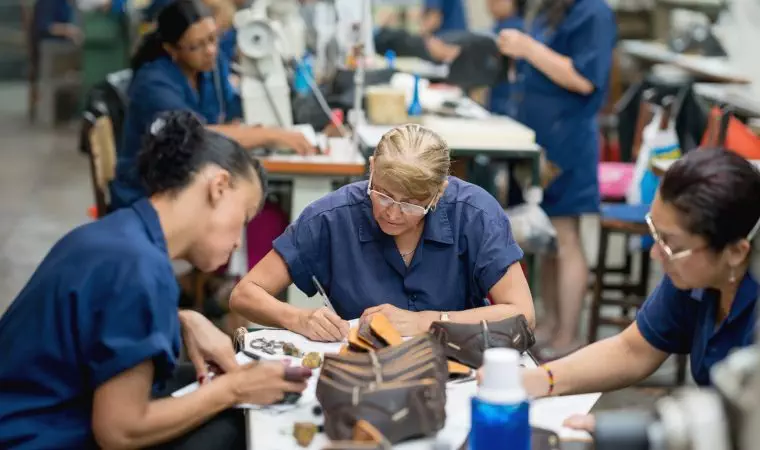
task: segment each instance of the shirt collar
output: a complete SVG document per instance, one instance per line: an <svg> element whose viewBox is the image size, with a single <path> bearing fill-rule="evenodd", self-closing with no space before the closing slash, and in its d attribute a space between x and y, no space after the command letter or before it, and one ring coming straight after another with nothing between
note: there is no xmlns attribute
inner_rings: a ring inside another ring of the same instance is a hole
<svg viewBox="0 0 760 450"><path fill-rule="evenodd" d="M444 208L438 207L434 209L431 209L425 218L425 223L422 238L426 240L450 245L454 243L452 230L448 215ZM360 218L358 228L359 238L360 242L367 242L380 239L384 234L378 225L372 214L372 206L370 198L366 197L360 204Z"/></svg>
<svg viewBox="0 0 760 450"><path fill-rule="evenodd" d="M168 249L163 230L162 230L157 212L150 202L148 198L143 198L133 203L132 208L137 214L144 226L150 239L155 245L168 254Z"/></svg>

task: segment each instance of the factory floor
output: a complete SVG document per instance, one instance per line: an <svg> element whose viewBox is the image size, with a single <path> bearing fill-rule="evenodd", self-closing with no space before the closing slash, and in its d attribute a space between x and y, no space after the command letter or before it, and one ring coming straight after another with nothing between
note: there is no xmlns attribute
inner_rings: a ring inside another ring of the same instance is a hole
<svg viewBox="0 0 760 450"><path fill-rule="evenodd" d="M26 118L26 91L23 84L0 84L0 199L0 315L2 315L52 245L68 230L89 220L87 210L93 202L93 197L87 158L77 150L77 126L62 127L56 130L48 130L30 125ZM648 408L667 391L661 388L637 387L603 395L595 410L625 407L637 407ZM584 222L585 241L589 243L586 253L591 256L596 254L596 227L592 218ZM646 383L669 384L674 378L674 365L669 362Z"/></svg>

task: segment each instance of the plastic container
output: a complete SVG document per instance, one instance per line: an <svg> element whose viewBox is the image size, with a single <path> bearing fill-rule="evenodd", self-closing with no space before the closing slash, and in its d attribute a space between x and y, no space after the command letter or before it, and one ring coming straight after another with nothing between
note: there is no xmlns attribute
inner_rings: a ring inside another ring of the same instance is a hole
<svg viewBox="0 0 760 450"><path fill-rule="evenodd" d="M414 80L414 87L412 99L407 111L409 117L414 117L421 116L423 112L422 106L420 100L419 86L420 84L420 77L417 75L415 75Z"/></svg>
<svg viewBox="0 0 760 450"><path fill-rule="evenodd" d="M529 419L529 402L522 384L519 363L520 355L516 350L505 348L492 348L484 352L483 378L478 394L472 399L471 424L469 450L496 450L500 449L519 450L531 450L531 429Z"/></svg>

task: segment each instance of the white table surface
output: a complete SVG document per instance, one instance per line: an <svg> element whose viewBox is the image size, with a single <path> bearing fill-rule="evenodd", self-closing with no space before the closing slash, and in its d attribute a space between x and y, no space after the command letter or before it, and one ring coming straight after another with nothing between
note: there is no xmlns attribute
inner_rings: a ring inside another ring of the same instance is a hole
<svg viewBox="0 0 760 450"><path fill-rule="evenodd" d="M737 109L740 114L744 114L755 117L760 117L760 90L753 85L741 84L709 83L694 83L694 89L696 94L714 103L721 103L730 105Z"/></svg>
<svg viewBox="0 0 760 450"><path fill-rule="evenodd" d="M492 116L486 119L471 119L429 116L422 116L421 124L436 132L445 140L452 152L459 153L492 153L539 152L540 148L535 141L535 132L529 128L510 118L502 116ZM366 124L359 127L358 131L361 141L365 146L374 148L379 142L383 134L392 129L394 126Z"/></svg>
<svg viewBox="0 0 760 450"><path fill-rule="evenodd" d="M621 49L626 53L632 56L654 62L672 64L698 75L719 80L740 83L750 82L746 74L732 66L730 60L724 57L705 57L697 55L688 55L675 53L662 43L642 40L624 40L621 44Z"/></svg>
<svg viewBox="0 0 760 450"><path fill-rule="evenodd" d="M319 371L317 370L309 382L307 389L297 404L289 406L251 407L247 410L248 436L248 450L293 450L300 449L292 436L293 424L299 421L321 423L322 418L313 415L312 409L316 404L316 387ZM531 425L557 431L562 439L573 440L590 440L588 434L561 427L563 420L571 414L587 414L602 394L590 394L548 398L535 401L531 404ZM444 439L454 446L459 446L465 440L470 428L470 402L477 389L476 383L472 381L458 384L449 383L447 388L446 423L437 438ZM291 342L304 352L315 351L322 353L333 353L339 350L341 343L316 343L289 331L268 329L247 334L246 347L252 339L260 337ZM436 438L430 438L403 443L393 447L399 450L428 450ZM326 435L319 433L308 448L316 450L321 449L328 441ZM260 352L255 352L265 359L283 359L282 355L273 356ZM291 360L292 365L300 365L300 358L283 357ZM242 362L247 361L247 357L239 353L238 359ZM525 364L534 365L526 357ZM189 385L185 392L193 389L193 385Z"/></svg>

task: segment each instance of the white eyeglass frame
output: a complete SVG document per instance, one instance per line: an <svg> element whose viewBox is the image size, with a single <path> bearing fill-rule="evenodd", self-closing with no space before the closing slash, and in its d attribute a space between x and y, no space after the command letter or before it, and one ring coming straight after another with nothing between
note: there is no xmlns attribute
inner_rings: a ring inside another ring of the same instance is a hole
<svg viewBox="0 0 760 450"><path fill-rule="evenodd" d="M367 193L371 200L373 194L378 197L380 206L384 208L389 208L394 205L398 205L400 211L406 216L410 216L423 217L427 215L431 209L437 197L438 196L434 196L426 207L421 206L406 202L399 202L389 196L371 188L373 173L371 171L368 183ZM382 204L386 201L387 205Z"/></svg>

